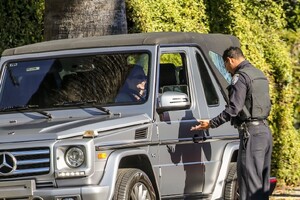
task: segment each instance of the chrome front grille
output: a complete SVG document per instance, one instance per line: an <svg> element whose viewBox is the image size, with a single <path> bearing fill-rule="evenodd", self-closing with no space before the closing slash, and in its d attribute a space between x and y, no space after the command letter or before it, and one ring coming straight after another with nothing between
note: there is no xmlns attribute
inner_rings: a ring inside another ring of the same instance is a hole
<svg viewBox="0 0 300 200"><path fill-rule="evenodd" d="M28 148L18 149L0 150L0 180L11 178L40 175L49 173L50 169L50 149L43 147L41 148Z"/></svg>

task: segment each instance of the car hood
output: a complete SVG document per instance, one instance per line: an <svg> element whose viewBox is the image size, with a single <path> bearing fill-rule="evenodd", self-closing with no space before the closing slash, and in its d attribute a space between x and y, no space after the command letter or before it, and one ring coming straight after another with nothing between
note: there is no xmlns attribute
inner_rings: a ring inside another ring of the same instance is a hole
<svg viewBox="0 0 300 200"><path fill-rule="evenodd" d="M0 143L32 141L49 140L56 140L74 137L82 136L86 130L91 130L100 133L111 130L130 126L149 123L151 120L149 116L145 114L133 115L100 115L85 117L70 118L48 119L39 119L25 120L15 114L13 118L14 119L18 118L20 120L11 120L9 121L5 119L13 119L12 116L0 116ZM22 115L21 113L17 115Z"/></svg>

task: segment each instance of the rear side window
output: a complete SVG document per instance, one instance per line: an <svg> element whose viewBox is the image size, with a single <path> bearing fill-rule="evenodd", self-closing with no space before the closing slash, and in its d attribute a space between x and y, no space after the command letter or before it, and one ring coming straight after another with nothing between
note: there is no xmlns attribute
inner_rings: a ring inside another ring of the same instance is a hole
<svg viewBox="0 0 300 200"><path fill-rule="evenodd" d="M226 70L224 62L222 56L218 54L211 51L210 50L209 55L214 64L218 70L229 84L231 83L231 77L230 73Z"/></svg>
<svg viewBox="0 0 300 200"><path fill-rule="evenodd" d="M219 103L219 99L216 91L212 81L208 72L207 68L204 63L199 53L196 53L197 62L200 73L201 78L203 87L204 89L205 96L208 106L217 106Z"/></svg>

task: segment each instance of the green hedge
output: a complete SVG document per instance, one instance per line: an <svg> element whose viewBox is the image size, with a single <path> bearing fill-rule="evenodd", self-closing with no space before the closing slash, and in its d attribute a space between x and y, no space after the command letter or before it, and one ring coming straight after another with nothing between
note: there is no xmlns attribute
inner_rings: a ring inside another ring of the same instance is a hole
<svg viewBox="0 0 300 200"><path fill-rule="evenodd" d="M294 108L293 107L295 99L294 95L297 89L293 87L293 64L291 60L289 46L281 39L281 31L286 27L286 21L284 17L283 3L279 1L267 0L263 1L243 0L221 0L215 1L193 0L182 1L164 0L159 1L149 0L127 0L127 15L129 19L129 32L192 31L204 33L211 32L216 32L232 34L239 38L247 58L256 66L264 71L267 75L270 81L272 102L273 106L269 119L274 139L272 163L272 174L278 178L280 185L289 184L299 184L300 170L300 151L299 137L293 125Z"/></svg>
<svg viewBox="0 0 300 200"><path fill-rule="evenodd" d="M177 1L163 0L158 1L156 0L126 0L127 13L128 23L129 24L128 31L132 33L135 32L146 32L173 31L183 31L187 32L192 31L208 32L207 18L206 14L202 12L205 8L203 1L191 0L175 0Z"/></svg>
<svg viewBox="0 0 300 200"><path fill-rule="evenodd" d="M295 127L298 128L299 136L300 134L300 84L300 28L298 31L288 30L283 31L283 40L286 41L290 48L290 53L292 58L293 66L293 78L294 76L293 84L293 88L297 88L294 94L295 98L294 99L294 108L295 112L294 115L294 119ZM300 20L297 22L300 23ZM299 19L300 19L300 18L298 15Z"/></svg>
<svg viewBox="0 0 300 200"><path fill-rule="evenodd" d="M300 1L298 0L286 0L284 1L283 2L283 7L285 12L287 24L287 28L288 28L295 31L300 28Z"/></svg>
<svg viewBox="0 0 300 200"><path fill-rule="evenodd" d="M43 20L44 4L44 0L2 0L0 3L0 54L4 49L9 48L41 41L43 32Z"/></svg>

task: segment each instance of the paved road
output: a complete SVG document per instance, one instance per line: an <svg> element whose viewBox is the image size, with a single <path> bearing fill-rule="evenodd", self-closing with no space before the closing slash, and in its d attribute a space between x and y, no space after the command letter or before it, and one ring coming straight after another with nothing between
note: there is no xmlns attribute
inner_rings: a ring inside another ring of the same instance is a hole
<svg viewBox="0 0 300 200"><path fill-rule="evenodd" d="M280 189L276 189L273 193L273 194L270 198L270 200L300 200L300 187L295 188L282 190Z"/></svg>

